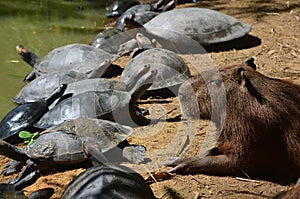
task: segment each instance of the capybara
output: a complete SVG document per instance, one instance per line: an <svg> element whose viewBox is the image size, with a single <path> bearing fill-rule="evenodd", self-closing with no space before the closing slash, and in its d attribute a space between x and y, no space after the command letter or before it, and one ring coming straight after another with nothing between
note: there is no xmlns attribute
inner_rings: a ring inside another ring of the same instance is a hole
<svg viewBox="0 0 300 199"><path fill-rule="evenodd" d="M219 137L216 145L206 152L190 158L180 158L172 162L166 163L167 166L172 166L171 172L182 174L201 173L213 175L223 175L246 176L252 178L265 179L284 183L296 181L300 175L300 85L283 80L270 78L260 73L253 68L244 64L230 67L221 67L217 74L214 70L204 72L197 76L191 78L182 84L179 90L179 100L185 116L196 118L209 119L216 124Z"/></svg>

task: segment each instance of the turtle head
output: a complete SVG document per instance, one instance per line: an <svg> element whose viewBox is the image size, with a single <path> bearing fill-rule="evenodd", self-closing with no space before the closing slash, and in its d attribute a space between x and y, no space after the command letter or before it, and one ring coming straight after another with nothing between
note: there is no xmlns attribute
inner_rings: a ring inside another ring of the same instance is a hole
<svg viewBox="0 0 300 199"><path fill-rule="evenodd" d="M133 88L140 78L141 78L150 70L150 66L148 65L144 65L143 67L139 69L136 73L124 76L122 81L119 81L114 87L114 89L125 91L129 91L133 90Z"/></svg>
<svg viewBox="0 0 300 199"><path fill-rule="evenodd" d="M17 47L16 45L16 50L17 52L24 61L33 67L39 60L38 56L34 53L28 49L26 48L22 45L18 45Z"/></svg>
<svg viewBox="0 0 300 199"><path fill-rule="evenodd" d="M151 70L150 72L150 65L145 65L144 68L145 70L149 70L138 79L133 87L129 92L131 93L132 99L131 97L131 102L136 102L146 91L153 83L155 80L158 72L156 71L158 70Z"/></svg>
<svg viewBox="0 0 300 199"><path fill-rule="evenodd" d="M134 20L135 18L135 14L133 14L129 15L130 16L124 18L124 26L126 31L132 29L139 28L143 28L143 25Z"/></svg>
<svg viewBox="0 0 300 199"><path fill-rule="evenodd" d="M142 33L137 33L136 35L136 39L139 49L145 49L154 48L156 47L156 43L155 39L151 40Z"/></svg>

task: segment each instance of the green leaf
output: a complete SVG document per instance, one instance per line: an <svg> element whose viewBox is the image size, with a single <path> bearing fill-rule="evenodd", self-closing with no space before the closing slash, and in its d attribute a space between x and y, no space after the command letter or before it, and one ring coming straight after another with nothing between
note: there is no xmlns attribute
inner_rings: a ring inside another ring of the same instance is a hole
<svg viewBox="0 0 300 199"><path fill-rule="evenodd" d="M33 144L35 140L33 139L32 138L28 144L30 145Z"/></svg>
<svg viewBox="0 0 300 199"><path fill-rule="evenodd" d="M31 138L35 140L39 135L39 132L35 132L35 134L34 132Z"/></svg>
<svg viewBox="0 0 300 199"><path fill-rule="evenodd" d="M19 133L19 137L24 139L28 138L27 139L31 137L32 135L30 132L26 131L20 131Z"/></svg>

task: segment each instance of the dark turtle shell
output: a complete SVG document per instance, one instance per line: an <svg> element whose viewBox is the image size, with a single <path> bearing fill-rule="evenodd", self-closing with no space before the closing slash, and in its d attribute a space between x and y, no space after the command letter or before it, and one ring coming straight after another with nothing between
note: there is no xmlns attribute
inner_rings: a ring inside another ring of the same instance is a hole
<svg viewBox="0 0 300 199"><path fill-rule="evenodd" d="M11 143L14 143L19 141L19 139L17 135L19 131L31 129L33 124L37 122L48 110L48 106L57 98L61 96L64 91L65 91L66 85L62 85L62 86L56 89L51 96L47 99L34 102L29 102L18 106L12 110L4 117L0 123L0 133L1 139Z"/></svg>
<svg viewBox="0 0 300 199"><path fill-rule="evenodd" d="M100 165L89 168L85 171L80 174L70 182L68 186L61 197L62 199L77 198L89 198L93 199L100 198L109 198L112 196L120 196L120 198L141 199L139 198L150 199L154 199L155 197L151 189L144 179L135 171L127 167L120 165L104 164L106 165Z"/></svg>

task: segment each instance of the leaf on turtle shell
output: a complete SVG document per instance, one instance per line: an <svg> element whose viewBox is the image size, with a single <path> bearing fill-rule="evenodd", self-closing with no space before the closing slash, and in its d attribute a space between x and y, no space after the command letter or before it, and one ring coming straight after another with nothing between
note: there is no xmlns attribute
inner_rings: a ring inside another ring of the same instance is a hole
<svg viewBox="0 0 300 199"><path fill-rule="evenodd" d="M27 131L20 131L19 133L19 137L23 139L24 141L24 143L26 143L30 145L30 144L34 143L34 142L39 135L39 133L38 132L32 133L31 133Z"/></svg>
<svg viewBox="0 0 300 199"><path fill-rule="evenodd" d="M27 131L20 131L19 133L19 137L23 139L27 139L31 138L32 135L33 134Z"/></svg>

